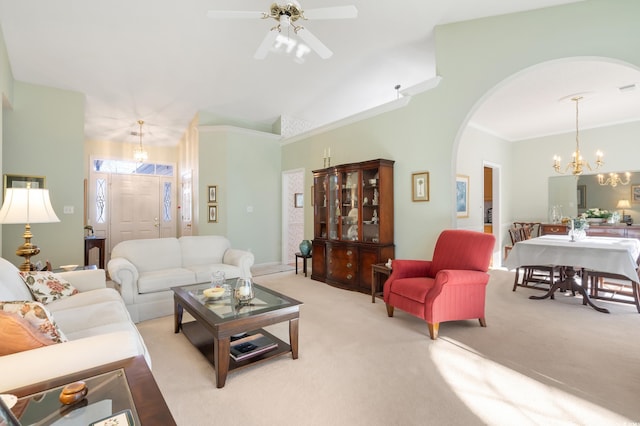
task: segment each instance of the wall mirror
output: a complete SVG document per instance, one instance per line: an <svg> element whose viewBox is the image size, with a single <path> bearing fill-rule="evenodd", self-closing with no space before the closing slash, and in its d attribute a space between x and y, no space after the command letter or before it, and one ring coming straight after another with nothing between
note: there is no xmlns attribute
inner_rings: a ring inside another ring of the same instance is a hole
<svg viewBox="0 0 640 426"><path fill-rule="evenodd" d="M553 206L561 206L563 216L573 217L586 211L586 209L597 208L612 211L621 211L615 207L620 200L629 200L631 208L624 210L624 214L630 215L635 222L640 222L640 171L632 171L629 184L625 185L619 184L615 186L607 185L600 185L598 181L598 173L584 174L578 177L567 175L550 176L549 181L549 209ZM617 172L624 179L624 172ZM602 173L606 179L609 173Z"/></svg>

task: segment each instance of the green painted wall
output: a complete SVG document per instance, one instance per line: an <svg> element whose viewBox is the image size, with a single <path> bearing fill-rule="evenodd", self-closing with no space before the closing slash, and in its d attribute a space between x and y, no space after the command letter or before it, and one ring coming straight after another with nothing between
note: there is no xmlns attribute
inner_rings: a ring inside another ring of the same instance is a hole
<svg viewBox="0 0 640 426"><path fill-rule="evenodd" d="M15 82L13 110L4 110L2 164L3 172L10 174L45 176L53 208L62 222L47 224L32 224L34 238L32 242L41 248L41 254L31 261L50 259L53 266L68 264L83 264L84 258L83 228L84 174L83 149L84 137L84 95L74 92ZM3 225L2 247L3 257L16 264L20 264L23 259L14 255L15 250L23 241L22 236L24 225ZM74 214L63 214L63 206L73 207Z"/></svg>
<svg viewBox="0 0 640 426"><path fill-rule="evenodd" d="M640 12L640 2L632 0L595 0L533 11L451 24L436 28L437 71L442 80L440 86L417 96L404 108L283 146L283 169L304 168L310 170L321 166L323 148L331 146L334 164L381 157L395 160L395 205L396 257L422 258L430 255L437 236L442 229L458 226L454 213L454 187L458 150L465 127L475 108L502 82L517 73L547 61L576 56L608 57L640 67L640 50L637 42L640 38L640 27L636 22ZM427 203L412 203L410 195L410 174L420 170L430 171L431 201ZM538 151L545 161L530 161L530 172L541 176L540 188L545 187L553 149L546 146ZM503 195L506 202L516 206L521 196L515 185ZM312 210L306 206L305 217L305 236L312 236ZM520 171L504 178L516 181L530 179L530 175L522 176ZM503 216L503 221L514 220ZM514 209L513 215L522 213ZM538 202L546 199L546 194Z"/></svg>
<svg viewBox="0 0 640 426"><path fill-rule="evenodd" d="M226 235L234 248L249 250L254 253L256 264L275 262L279 262L281 257L281 179L280 146L276 139L266 134L222 126L207 127L201 122L198 153L199 166L197 190L200 202L198 208L200 217L198 227L200 235ZM218 223L208 223L208 189L209 185L217 185Z"/></svg>

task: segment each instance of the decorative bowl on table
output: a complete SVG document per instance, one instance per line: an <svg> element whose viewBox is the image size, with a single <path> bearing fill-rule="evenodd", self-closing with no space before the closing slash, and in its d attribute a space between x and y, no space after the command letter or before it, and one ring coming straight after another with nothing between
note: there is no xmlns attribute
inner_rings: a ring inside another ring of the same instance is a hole
<svg viewBox="0 0 640 426"><path fill-rule="evenodd" d="M65 271L71 271L75 270L78 266L79 265L62 265L59 267Z"/></svg>
<svg viewBox="0 0 640 426"><path fill-rule="evenodd" d="M211 287L213 288L208 288L203 290L203 294L206 298L211 299L219 299L224 296L226 290L222 287Z"/></svg>

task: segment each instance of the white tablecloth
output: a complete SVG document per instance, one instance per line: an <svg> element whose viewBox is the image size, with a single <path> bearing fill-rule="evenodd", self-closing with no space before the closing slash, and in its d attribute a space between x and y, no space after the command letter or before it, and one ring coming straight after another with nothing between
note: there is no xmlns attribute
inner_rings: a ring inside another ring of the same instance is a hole
<svg viewBox="0 0 640 426"><path fill-rule="evenodd" d="M625 276L636 282L640 282L637 271L637 260L640 253L640 240L634 238L588 237L579 241L571 242L568 235L546 235L516 243L511 250L504 265L509 269L514 269L518 267L532 265L551 265L581 267L597 271L620 274Z"/></svg>

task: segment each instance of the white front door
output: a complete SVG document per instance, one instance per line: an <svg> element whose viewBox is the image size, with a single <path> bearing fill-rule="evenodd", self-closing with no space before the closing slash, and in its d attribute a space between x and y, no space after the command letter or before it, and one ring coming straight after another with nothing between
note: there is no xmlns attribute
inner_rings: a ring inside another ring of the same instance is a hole
<svg viewBox="0 0 640 426"><path fill-rule="evenodd" d="M133 239L159 238L161 213L160 194L161 189L159 176L151 176L112 174L111 179L111 197L110 246L114 247L118 242Z"/></svg>

